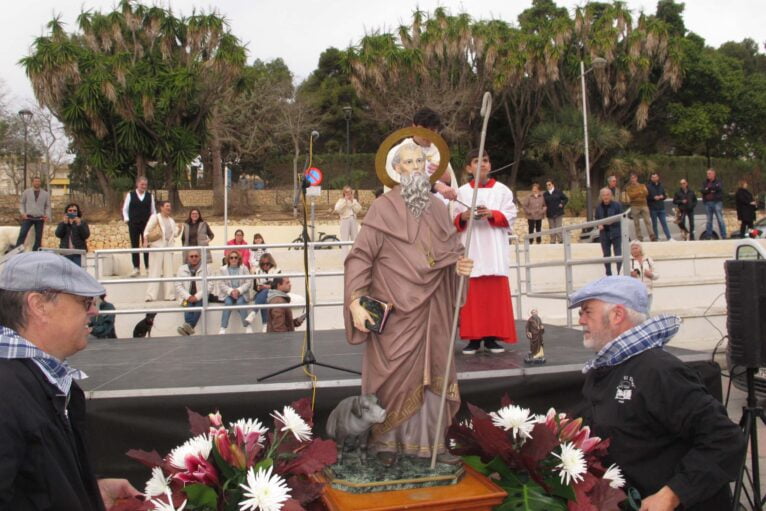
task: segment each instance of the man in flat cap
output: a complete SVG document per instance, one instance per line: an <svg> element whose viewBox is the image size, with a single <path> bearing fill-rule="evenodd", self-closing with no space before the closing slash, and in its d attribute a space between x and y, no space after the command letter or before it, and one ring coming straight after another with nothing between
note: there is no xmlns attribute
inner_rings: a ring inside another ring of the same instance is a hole
<svg viewBox="0 0 766 511"><path fill-rule="evenodd" d="M583 367L586 378L583 390L585 402L583 415L596 436L611 439L609 457L623 470L628 487L634 487L642 497L641 511L652 511L682 509L688 511L731 509L729 482L735 479L747 445L742 432L726 415L726 409L707 390L694 371L662 348L680 328L680 318L668 314L648 318L648 297L646 287L638 280L624 276L610 276L587 285L570 296L570 308L580 307L580 324L584 329L583 344L598 354Z"/></svg>
<svg viewBox="0 0 766 511"><path fill-rule="evenodd" d="M85 397L75 380L85 378L84 374L68 365L66 359L86 347L90 330L88 323L97 313L94 303L96 297L105 294L104 288L84 270L64 257L47 252L31 252L15 256L5 263L0 274L0 384L3 394L0 404L0 508L17 511L45 509L51 511L101 511L111 506L116 499L140 494L125 479L96 479L90 466L85 431Z"/></svg>

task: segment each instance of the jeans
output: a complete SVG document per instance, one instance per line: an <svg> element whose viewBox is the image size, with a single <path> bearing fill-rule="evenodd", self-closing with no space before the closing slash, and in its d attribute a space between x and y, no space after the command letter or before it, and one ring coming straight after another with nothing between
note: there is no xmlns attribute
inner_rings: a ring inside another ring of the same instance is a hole
<svg viewBox="0 0 766 511"><path fill-rule="evenodd" d="M602 231L599 239L602 249L602 253L604 257L609 257L613 255L617 256L621 256L622 242L621 237L609 239L608 235ZM607 276L612 276L611 263L604 263ZM617 262L617 274L619 274L622 266L622 262Z"/></svg>
<svg viewBox="0 0 766 511"><path fill-rule="evenodd" d="M188 311L184 313L184 322L195 328L201 316L201 311ZM202 300L192 303L191 302L187 303L186 307L192 308L190 307L198 308L202 306Z"/></svg>
<svg viewBox="0 0 766 511"><path fill-rule="evenodd" d="M712 239L713 225L713 216L715 215L719 227L721 240L727 238L726 231L726 227L723 218L723 206L722 201L705 201L704 205L706 212L707 219L706 224L706 232L708 239Z"/></svg>
<svg viewBox="0 0 766 511"><path fill-rule="evenodd" d="M224 303L226 305L244 305L248 303L245 297L240 295L236 300L230 296L226 296ZM221 318L221 328L227 328L231 314L231 310L223 310ZM247 326L247 319L248 311L245 309L238 309L238 312L240 315L243 326Z"/></svg>
<svg viewBox="0 0 766 511"><path fill-rule="evenodd" d="M658 218L663 230L665 235L668 240L672 239L669 230L666 218L666 214L664 209L660 210L650 209L650 213L652 226L653 230L659 238L659 232L657 228L658 227L657 222Z"/></svg>
<svg viewBox="0 0 766 511"><path fill-rule="evenodd" d="M43 234L44 221L41 217L37 219L26 219L22 221L19 234L16 244L18 246L23 244L31 227L34 226L35 232L35 239L33 247L33 251L37 251L41 247Z"/></svg>
<svg viewBox="0 0 766 511"><path fill-rule="evenodd" d="M679 226L683 231L688 219L688 225L686 228L688 231L690 240L694 240L694 230L695 226L694 221L694 216L693 212L683 212L679 221Z"/></svg>
<svg viewBox="0 0 766 511"><path fill-rule="evenodd" d="M83 257L79 254L71 254L64 256L64 257L70 260L78 266L82 266L81 261L81 257Z"/></svg>
<svg viewBox="0 0 766 511"><path fill-rule="evenodd" d="M268 289L263 289L256 294L254 301L254 303L259 305L267 303ZM268 321L268 313L269 309L265 308L261 308L260 312L262 319L262 323L265 325Z"/></svg>

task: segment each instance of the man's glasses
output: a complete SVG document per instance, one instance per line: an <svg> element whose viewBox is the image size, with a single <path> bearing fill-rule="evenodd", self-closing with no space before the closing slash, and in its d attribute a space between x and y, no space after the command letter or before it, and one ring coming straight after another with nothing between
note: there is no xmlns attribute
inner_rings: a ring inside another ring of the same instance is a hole
<svg viewBox="0 0 766 511"><path fill-rule="evenodd" d="M199 255L193 254L194 255L189 255L188 258L191 259L195 259L200 257Z"/></svg>
<svg viewBox="0 0 766 511"><path fill-rule="evenodd" d="M94 306L96 301L96 297L85 297L77 295L69 295L76 299L88 312L90 308Z"/></svg>

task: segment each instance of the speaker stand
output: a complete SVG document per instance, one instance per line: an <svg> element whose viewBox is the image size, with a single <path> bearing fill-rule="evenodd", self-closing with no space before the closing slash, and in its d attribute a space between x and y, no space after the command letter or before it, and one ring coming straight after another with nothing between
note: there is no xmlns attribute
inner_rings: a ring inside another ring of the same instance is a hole
<svg viewBox="0 0 766 511"><path fill-rule="evenodd" d="M746 371L747 393L747 404L743 408L743 413L739 424L743 429L746 438L749 442L751 454L751 474L747 476L747 451L746 449L741 464L738 477L736 482L732 510L736 511L740 510L740 498L745 477L748 477L752 491L752 501L746 490L745 493L752 510L762 510L764 502L761 496L757 424L759 418L766 425L766 412L758 403L756 396L754 383L756 368L747 367Z"/></svg>

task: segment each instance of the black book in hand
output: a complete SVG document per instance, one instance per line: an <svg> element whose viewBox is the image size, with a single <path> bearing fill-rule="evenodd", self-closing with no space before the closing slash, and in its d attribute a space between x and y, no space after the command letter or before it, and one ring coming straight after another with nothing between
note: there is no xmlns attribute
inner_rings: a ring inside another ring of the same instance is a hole
<svg viewBox="0 0 766 511"><path fill-rule="evenodd" d="M372 324L368 319L365 323L366 328L377 333L382 333L390 313L393 308L393 304L384 302L368 296L362 296L360 299L360 304L370 315L374 321Z"/></svg>

